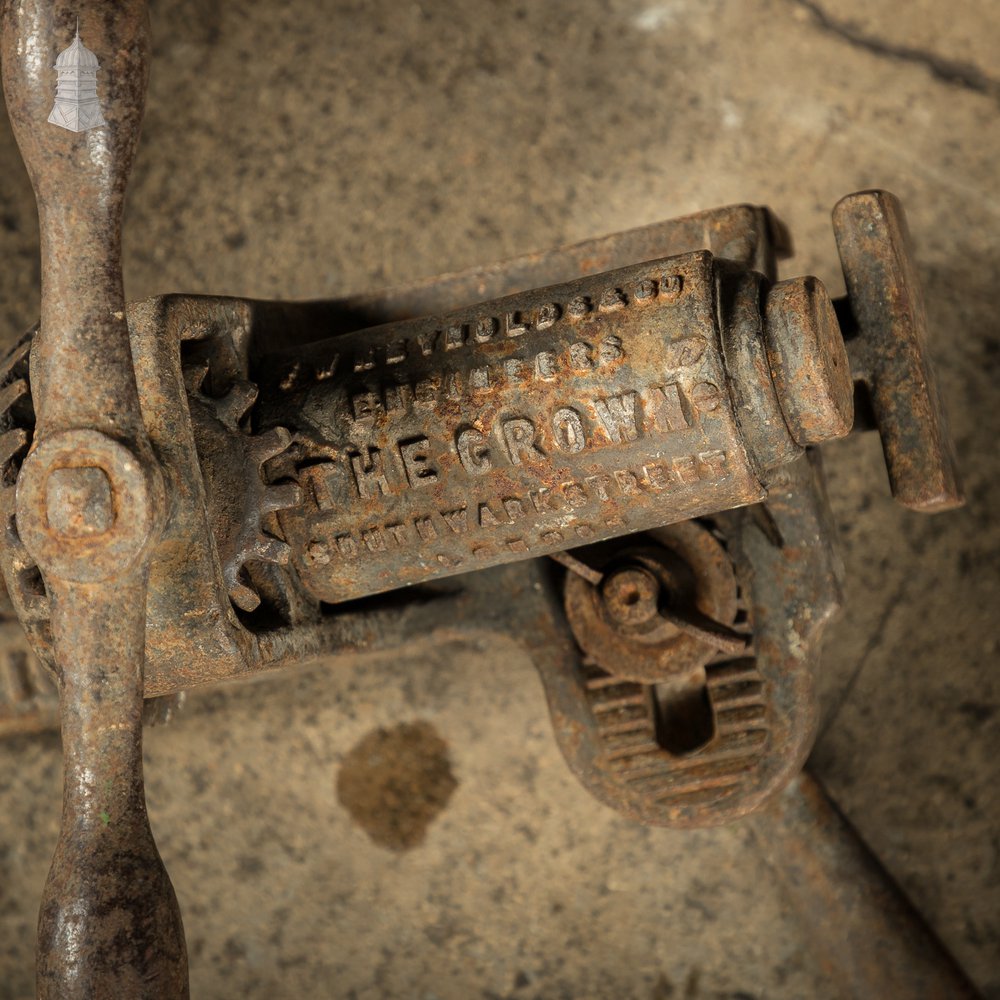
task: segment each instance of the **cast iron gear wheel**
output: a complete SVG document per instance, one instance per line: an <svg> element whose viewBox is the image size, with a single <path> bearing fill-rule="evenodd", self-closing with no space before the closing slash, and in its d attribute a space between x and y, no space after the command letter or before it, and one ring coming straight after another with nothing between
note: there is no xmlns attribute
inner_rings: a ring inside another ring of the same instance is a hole
<svg viewBox="0 0 1000 1000"><path fill-rule="evenodd" d="M236 608L251 613L262 603L247 573L247 563L264 562L287 565L291 552L289 545L265 529L265 517L300 504L301 488L293 482L268 483L265 464L288 449L292 434L280 426L258 435L250 434L247 417L259 393L256 385L244 379L234 379L221 396L212 396L205 391L211 363L202 361L185 369L185 380L197 451L203 474L209 515L229 596Z"/></svg>

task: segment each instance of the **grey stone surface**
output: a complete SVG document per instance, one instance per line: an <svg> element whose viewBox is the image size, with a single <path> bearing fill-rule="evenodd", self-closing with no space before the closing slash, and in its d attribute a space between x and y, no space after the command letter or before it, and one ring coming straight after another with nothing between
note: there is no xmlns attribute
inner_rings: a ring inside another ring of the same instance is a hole
<svg viewBox="0 0 1000 1000"><path fill-rule="evenodd" d="M830 634L823 665L824 730L813 763L836 798L989 997L1000 997L1000 758L997 471L1000 250L1000 6L984 2L830 3L778 0L584 0L538 4L492 0L246 3L161 0L152 11L155 46L146 128L130 192L125 265L129 298L176 290L287 297L338 295L738 200L768 203L789 223L798 245L785 273L815 272L836 292L841 288L828 211L844 192L875 185L893 189L907 205L930 315L933 347L965 474L969 507L927 520L892 505L875 440L855 438L827 449L827 468L848 571L848 609ZM594 804L567 774L550 734L539 685L514 647L430 649L417 643L408 655L195 695L177 723L148 733L149 811L186 918L195 997L821 998L835 995L740 828L691 833L640 830ZM372 845L336 801L338 761L376 725L427 719L448 742L458 787L421 847L399 854ZM36 906L58 825L59 740L46 735L0 745L0 996L29 997ZM0 326L9 341L38 316L37 230L31 193L5 120L0 120Z"/></svg>

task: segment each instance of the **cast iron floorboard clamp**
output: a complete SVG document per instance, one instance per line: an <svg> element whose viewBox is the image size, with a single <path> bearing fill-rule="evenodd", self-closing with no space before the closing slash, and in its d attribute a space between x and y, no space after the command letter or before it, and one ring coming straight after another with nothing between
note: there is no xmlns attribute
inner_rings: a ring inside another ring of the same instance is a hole
<svg viewBox="0 0 1000 1000"><path fill-rule="evenodd" d="M857 390L881 433L894 495L916 510L944 510L962 501L923 343L923 311L899 203L881 191L848 196L833 217L849 296L835 305L814 277L775 281L781 231L765 211L737 206L348 302L289 304L177 295L124 306L119 262L121 201L138 134L147 73L143 3L64 5L22 0L3 5L3 71L8 110L38 198L43 258L42 323L9 355L0 378L3 568L13 608L59 687L66 771L63 827L42 907L38 963L40 996L186 996L186 961L180 915L146 820L141 773L141 701L206 683L403 642L415 633L515 635L531 652L545 686L557 738L569 765L598 799L647 824L700 825L729 821L765 805L800 769L815 736L815 673L821 630L840 604L839 573L815 446L851 431ZM104 128L77 135L45 124L51 92L47 62L77 17L102 66ZM46 701L20 657L21 691Z"/></svg>

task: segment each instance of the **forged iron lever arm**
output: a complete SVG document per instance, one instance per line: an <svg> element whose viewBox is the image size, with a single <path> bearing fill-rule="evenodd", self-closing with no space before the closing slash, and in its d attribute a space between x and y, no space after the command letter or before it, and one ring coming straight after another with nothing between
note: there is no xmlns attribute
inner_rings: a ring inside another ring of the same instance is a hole
<svg viewBox="0 0 1000 1000"><path fill-rule="evenodd" d="M906 997L912 1000L976 1000L982 996L831 799L815 776L806 770L749 823L749 831L803 931L812 940L829 981L846 997Z"/></svg>
<svg viewBox="0 0 1000 1000"><path fill-rule="evenodd" d="M2 7L2 70L7 108L38 202L42 258L41 324L32 349L31 372L37 423L34 445L18 477L16 530L42 572L49 601L57 668L61 675L61 718L65 764L62 826L40 909L37 989L39 997L182 997L188 994L186 951L176 898L150 832L143 789L141 725L146 598L151 546L163 528L163 479L143 424L126 321L120 258L120 231L124 194L138 140L148 74L148 20L145 2L7 0ZM99 59L104 126L77 133L47 122L54 94L53 57L72 40L78 17L80 34Z"/></svg>
<svg viewBox="0 0 1000 1000"><path fill-rule="evenodd" d="M843 198L834 209L833 224L849 297L837 303L845 333L854 379L866 387L881 440L893 495L905 507L930 513L954 509L964 504L952 442L937 391L935 375L925 345L927 324L921 285L911 251L906 218L899 200L887 191L873 190L854 193Z"/></svg>

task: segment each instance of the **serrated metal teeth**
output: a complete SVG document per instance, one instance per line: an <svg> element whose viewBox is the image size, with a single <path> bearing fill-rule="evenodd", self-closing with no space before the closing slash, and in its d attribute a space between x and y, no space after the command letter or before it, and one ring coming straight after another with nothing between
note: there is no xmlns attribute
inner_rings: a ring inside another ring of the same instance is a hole
<svg viewBox="0 0 1000 1000"><path fill-rule="evenodd" d="M221 422L232 429L237 430L241 422L251 409L258 396L258 387L252 383L244 381L235 382L224 396L214 401L215 408Z"/></svg>
<svg viewBox="0 0 1000 1000"><path fill-rule="evenodd" d="M291 549L286 543L270 534L263 526L262 519L267 515L296 506L302 501L302 490L295 482L268 484L264 468L267 462L283 453L292 442L292 434L285 427L277 427L245 439L247 474L250 479L248 496L257 495L253 505L256 515L247 525L242 542L235 556L223 570L231 599L243 611L253 611L260 605L260 597L239 578L247 562L267 562L285 566L291 558Z"/></svg>
<svg viewBox="0 0 1000 1000"><path fill-rule="evenodd" d="M280 454L291 444L292 434L284 427L276 427L250 439L249 450L250 458L261 465Z"/></svg>
<svg viewBox="0 0 1000 1000"><path fill-rule="evenodd" d="M287 564L291 555L291 547L286 543L270 536L263 536L256 540L248 557L283 565Z"/></svg>
<svg viewBox="0 0 1000 1000"><path fill-rule="evenodd" d="M210 369L210 364L208 360L185 364L183 368L183 379L186 391L189 396L195 396L207 399L202 391Z"/></svg>
<svg viewBox="0 0 1000 1000"><path fill-rule="evenodd" d="M302 501L302 488L294 483L283 483L268 487L261 502L261 510L262 514L272 513L298 506Z"/></svg>
<svg viewBox="0 0 1000 1000"><path fill-rule="evenodd" d="M231 572L229 566L224 569L225 580L229 596L233 603L243 611L251 612L257 609L261 602L260 598L254 590L241 582L236 574L238 570Z"/></svg>

